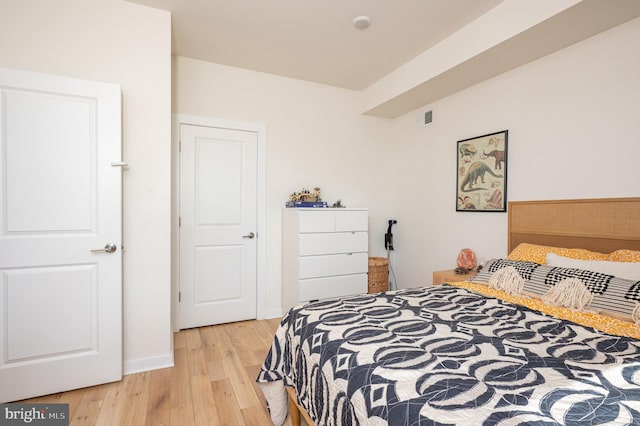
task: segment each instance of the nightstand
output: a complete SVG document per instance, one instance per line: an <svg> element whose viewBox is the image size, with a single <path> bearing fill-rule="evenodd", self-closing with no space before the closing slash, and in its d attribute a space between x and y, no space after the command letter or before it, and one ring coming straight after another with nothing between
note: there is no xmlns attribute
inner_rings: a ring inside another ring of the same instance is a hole
<svg viewBox="0 0 640 426"><path fill-rule="evenodd" d="M475 271L471 271L466 274L456 274L452 268L451 270L433 271L433 285L439 285L448 282L452 282L467 281L474 277L478 273Z"/></svg>

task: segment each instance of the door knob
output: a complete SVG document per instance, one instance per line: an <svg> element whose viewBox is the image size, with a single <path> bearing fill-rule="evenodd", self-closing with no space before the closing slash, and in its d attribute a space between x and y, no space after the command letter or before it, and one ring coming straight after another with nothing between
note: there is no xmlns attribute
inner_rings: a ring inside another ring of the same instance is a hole
<svg viewBox="0 0 640 426"><path fill-rule="evenodd" d="M244 238L253 239L255 236L256 235L252 232L251 232L248 234L243 236L242 238Z"/></svg>
<svg viewBox="0 0 640 426"><path fill-rule="evenodd" d="M108 243L101 249L94 249L90 250L91 252L96 253L100 252L113 253L117 250L117 246L116 245L112 243Z"/></svg>

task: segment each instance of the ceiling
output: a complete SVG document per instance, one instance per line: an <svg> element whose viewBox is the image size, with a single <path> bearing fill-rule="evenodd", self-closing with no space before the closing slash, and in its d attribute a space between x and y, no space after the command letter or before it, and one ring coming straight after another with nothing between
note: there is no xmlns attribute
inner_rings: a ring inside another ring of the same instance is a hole
<svg viewBox="0 0 640 426"><path fill-rule="evenodd" d="M133 2L172 12L172 32L173 54L211 62L357 90L364 89L460 29L504 0L211 0L128 0ZM371 26L365 30L358 30L352 25L353 18L364 14L371 18Z"/></svg>
<svg viewBox="0 0 640 426"><path fill-rule="evenodd" d="M172 18L172 51L174 55L361 91L361 113L382 117L394 118L566 47L640 16L640 0L299 0L126 0L131 2L170 11ZM361 14L371 17L371 26L365 30L356 30L352 21Z"/></svg>

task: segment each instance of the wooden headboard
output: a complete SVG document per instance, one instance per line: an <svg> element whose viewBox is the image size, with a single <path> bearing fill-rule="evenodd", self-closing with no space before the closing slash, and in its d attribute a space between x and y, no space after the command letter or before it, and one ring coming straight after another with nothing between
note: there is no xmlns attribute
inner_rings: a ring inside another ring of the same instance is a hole
<svg viewBox="0 0 640 426"><path fill-rule="evenodd" d="M581 248L606 253L619 249L640 250L640 198L607 198L600 199L551 200L545 201L517 201L508 203L508 253L521 243L527 243L570 248Z"/></svg>

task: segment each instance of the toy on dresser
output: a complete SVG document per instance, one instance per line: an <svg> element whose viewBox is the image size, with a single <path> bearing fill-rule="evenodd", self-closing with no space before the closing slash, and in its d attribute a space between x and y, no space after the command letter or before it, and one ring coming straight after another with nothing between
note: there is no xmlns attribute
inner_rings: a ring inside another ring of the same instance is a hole
<svg viewBox="0 0 640 426"><path fill-rule="evenodd" d="M321 190L319 187L315 187L312 192L307 189L303 188L300 192L293 192L289 197L289 201L284 205L287 207L327 207L327 203L321 199Z"/></svg>

